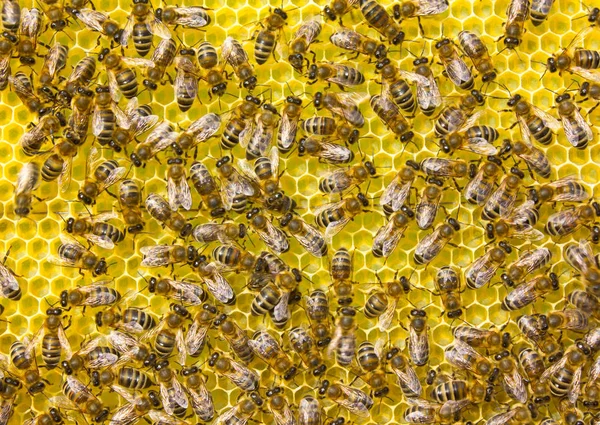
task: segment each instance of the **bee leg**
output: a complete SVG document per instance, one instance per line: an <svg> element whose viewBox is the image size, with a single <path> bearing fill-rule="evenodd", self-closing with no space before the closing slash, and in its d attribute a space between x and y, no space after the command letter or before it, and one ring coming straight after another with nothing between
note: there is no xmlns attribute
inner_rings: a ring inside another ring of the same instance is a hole
<svg viewBox="0 0 600 425"><path fill-rule="evenodd" d="M600 106L600 102L597 102L596 105L591 108L588 112L587 116L591 115L592 112L599 106Z"/></svg>

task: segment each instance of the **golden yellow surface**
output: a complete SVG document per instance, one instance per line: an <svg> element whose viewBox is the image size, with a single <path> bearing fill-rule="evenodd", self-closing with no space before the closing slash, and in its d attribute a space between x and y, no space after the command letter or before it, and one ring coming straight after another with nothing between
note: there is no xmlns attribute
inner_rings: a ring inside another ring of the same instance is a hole
<svg viewBox="0 0 600 425"><path fill-rule="evenodd" d="M48 306L57 303L60 291L94 281L88 272L83 279L77 269L61 268L48 263L48 256L57 254L64 217L85 211L76 200L77 191L85 176L85 154L91 148L91 135L74 162L73 179L69 191L61 195L55 183L42 182L29 219L19 219L13 214L14 185L18 171L28 160L17 144L33 118L9 88L0 94L0 240L0 252L11 249L7 264L17 275L24 295L18 303L3 299L5 321L0 321L0 351L6 355L13 340L33 334L42 326ZM442 35L455 39L460 30L467 29L479 33L490 51L499 76L496 80L553 115L554 91L577 87L571 75L546 74L541 79L546 58L568 44L575 35L588 25L586 8L577 0L555 1L549 21L536 28L528 20L522 44L516 51L500 51L508 1L481 0L451 2L450 9L439 17L421 19L427 39L419 34L416 19L407 20L402 24L407 40L401 48L393 47L389 56L404 69L411 70L413 58L405 49L432 57L432 44ZM381 177L369 181L368 192L372 206L343 229L329 246L329 255L344 246L354 254L355 306L361 309L369 291L376 286L376 270L384 282L392 278L396 270L409 277L415 241L430 233L412 226L388 260L374 258L371 252L372 236L386 222L378 203L378 196L408 158L418 160L439 154L433 134L433 121L418 113L413 121L416 138L405 146L389 133L370 108L366 100L360 105L368 123L361 132L360 148L367 159L372 157ZM431 294L435 272L441 266L465 267L487 250L483 226L479 219L480 210L463 202L458 212L456 191L449 182L442 201L449 215L464 223L460 234L452 240L459 248L449 246L427 267L418 267L410 282L416 287L408 297L415 306L428 308L431 344L430 367L444 366L443 349L452 343L451 320L442 315L441 299ZM466 311L462 318L475 326L487 328L506 325L516 342L521 338L513 319L526 312L547 312L564 307L567 293L583 286L561 259L562 245L588 235L585 229L558 241L547 237L535 246L547 246L554 253L553 270L560 275L561 289L523 310L509 314L501 310L500 303L507 290L500 284L462 292ZM148 293L146 277L169 274L171 270L141 268L141 246L172 243L176 236L145 214L146 230L133 241L130 234L113 252L94 247L92 251L107 258L110 276L119 292L140 291L134 305L147 306L157 319L169 310L169 301ZM251 37L257 22L268 15L270 7L282 6L255 0L220 0L206 3L213 21L204 31L178 30L176 35L188 46L205 39L218 46L229 35L243 42L253 61ZM296 150L282 160L281 187L297 201L302 218L312 223L314 209L328 200L318 192L318 179L333 168L314 159L298 158ZM596 140L585 151L572 148L561 131L551 146L544 149L554 166L551 179L576 174L597 194L600 155L597 140L600 115L598 110L586 119L594 126ZM160 87L154 94L145 91L139 95L140 103L150 103L156 114L183 127L207 112L226 113L246 91L238 90L235 78L229 84L228 95L209 101L204 83L200 83L201 104L196 103L189 113L180 113L169 84ZM279 106L289 92L286 84L308 104L313 93L324 88L323 84L310 85L281 58L256 67L261 85L254 91ZM329 260L312 258L291 238L291 251L281 256L292 267L301 268L308 279L300 285L303 295L316 288L330 289ZM481 121L502 131L498 143L505 138L520 139L519 127L507 130L516 121L513 112L503 112L509 95L494 84L487 86L488 101ZM250 332L268 327L273 335L288 335L272 328L270 319L251 317L250 306L254 294L245 287L245 276L229 275L238 297L237 306L221 308ZM401 299L392 329L386 334L379 331L374 320L368 320L359 312L358 342L383 338L403 348L408 333L399 323L406 325L412 305ZM85 55L98 53L97 35L73 22L53 39L69 45L69 65L60 74L67 77L73 64ZM41 370L51 383L44 394L32 398L22 389L18 395L11 423L17 423L49 408L48 397L60 392L61 372ZM401 422L407 404L396 384L395 375L388 376L392 396L376 401L369 423ZM155 192L166 196L166 161L151 160L145 168L131 168L128 175L144 183L144 195ZM290 17L282 39L289 41L301 22L318 15L326 2L287 1L282 5ZM74 309L69 312L73 322L67 332L71 344L76 347L85 336L98 336L94 321L95 309ZM208 386L218 385L212 393L218 413L236 401L241 393L229 382L217 379L207 370ZM314 48L318 60L348 61L344 54L329 44L329 36L339 24L326 22ZM286 394L295 405L319 383L307 372L288 385ZM111 11L111 18L124 25L131 5L129 0L113 1L94 1L97 10ZM361 67L368 82L356 90L367 95L381 92L373 64L367 65L363 56L352 62ZM222 155L217 138L200 146L198 157L215 173L214 160ZM345 16L343 23L377 39L378 35L364 23L359 9ZM451 82L441 75L442 66L433 65L446 103L454 102L456 93ZM281 384L258 358L251 365L261 372L261 388ZM330 361L327 379L349 382L355 377ZM97 213L119 208L115 199L103 193L94 208ZM307 321L303 308L293 307L293 318L286 329ZM257 254L263 246L256 234L250 234L246 247ZM208 221L205 211L184 213L195 225ZM586 39L586 48L600 49L599 30ZM495 402L483 405L483 418L504 407ZM326 400L322 401L331 418L338 414L337 406ZM213 331L210 343L226 351L227 346ZM113 409L119 399L105 391L102 398ZM176 270L177 277L194 277L187 267ZM125 158L107 149L102 151L105 158ZM107 82L102 65L98 66L100 83ZM542 208L540 223L544 223L550 207ZM50 43L51 29L42 34L41 40ZM302 117L312 116L314 107L308 105ZM460 151L459 155L472 161L478 157ZM417 371L422 378L430 368L421 366ZM564 334L565 348L575 335ZM353 385L369 391L359 378ZM581 105L584 111L594 105L592 100ZM468 413L470 419L477 419L477 408ZM425 181L417 179L415 185L421 191ZM436 225L444 220L444 212L439 212ZM232 215L236 221L246 223L245 217ZM265 412L264 421L271 424L272 416ZM236 157L244 155L241 147L234 150ZM196 192L192 189L195 206L200 202ZM526 187L534 183L527 172ZM359 420L343 411L339 413L355 421ZM125 53L136 56L132 45ZM14 60L13 73L18 69L18 60ZM333 314L336 301L330 296ZM206 349L198 364L206 359ZM468 181L458 180L462 188ZM517 258L514 252L507 263Z"/></svg>

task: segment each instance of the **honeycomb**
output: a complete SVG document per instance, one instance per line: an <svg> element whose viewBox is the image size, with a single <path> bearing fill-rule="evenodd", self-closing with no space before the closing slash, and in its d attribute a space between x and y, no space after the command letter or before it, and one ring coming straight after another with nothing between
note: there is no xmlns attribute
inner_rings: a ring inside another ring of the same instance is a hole
<svg viewBox="0 0 600 425"><path fill-rule="evenodd" d="M464 315L459 319L448 319L432 282L438 268L450 265L462 270L489 249L477 208L457 200L453 181L448 183L442 199L443 212L437 213L436 226L447 216L456 218L463 228L427 267L416 267L411 257L416 242L431 232L409 227L399 245L387 259L375 258L371 252L372 237L386 221L377 199L406 161L442 155L433 131L433 121L418 112L412 123L416 135L412 143L402 143L390 133L364 100L360 108L366 120L358 146L351 146L357 157L372 160L380 175L361 186L372 204L349 223L329 244L329 255L320 260L310 255L291 237L291 250L281 256L288 266L300 269L305 277L299 288L304 296L317 287L332 293L329 258L337 249L347 248L353 255L354 306L359 307L357 342L383 340L406 351L407 325L411 310L417 307L427 310L431 351L428 365L416 368L422 383L430 368L451 372L443 350L453 343L452 327L462 320L480 328L502 328L511 333L516 345L522 338L514 320L523 313L546 313L564 308L567 294L584 286L562 259L562 246L590 235L586 227L567 237L555 239L546 236L534 245L550 248L555 260L550 269L560 277L560 288L522 310L510 313L501 310L501 302L507 291L496 276L490 286L462 292ZM29 161L17 144L34 118L12 90L0 93L0 165L3 173L0 182L0 250L9 252L6 264L17 276L24 295L19 302L2 299L5 320L0 321L2 353L6 355L13 341L34 334L44 323L46 309L58 303L60 292L98 280L73 268L55 266L48 258L57 254L65 218L87 212L82 204L74 200L86 174L85 158L91 148L90 137L74 160L72 182L66 194L59 191L56 184L42 183L29 218L19 219L13 212L14 186L19 169ZM480 121L501 131L500 140L522 138L513 113L506 111L507 89L553 114L555 92L575 90L583 80L575 75L544 72L546 58L567 46L578 33L590 25L586 17L591 6L575 0L555 2L549 20L535 28L528 20L521 45L515 51L503 50L501 40L508 2L452 0L449 9L439 17L422 17L423 35L415 18L401 23L407 39L401 47L392 47L388 56L404 70L412 70L413 55L434 56L433 41L443 36L455 39L463 28L479 33L489 50L498 73L497 83L482 87L488 97ZM287 1L280 5L253 0L217 0L205 3L213 22L202 31L177 29L173 35L186 46L196 46L202 39L219 46L228 35L242 41L252 60L253 34L272 8L283 7L289 16L279 44L285 44L302 22L321 14L325 1ZM140 247L173 243L177 236L145 213L146 228L133 239L130 235L112 251L94 247L92 251L106 259L114 286L121 294L138 293L132 305L146 307L158 319L169 311L170 301L148 292L148 278L169 275L171 270L142 268ZM225 97L209 99L205 85L200 82L199 99L186 114L179 110L170 84L161 85L155 92L143 91L138 95L140 103L150 103L155 114L183 128L208 112L227 114L246 94L232 77ZM306 157L298 158L296 150L281 158L281 188L298 203L298 213L311 224L316 208L328 200L317 191L320 177L335 168ZM279 107L288 94L303 95L305 119L315 113L311 98L325 87L322 83L311 85L287 63L284 56L255 67L260 85L253 92ZM572 148L561 130L553 143L543 149L553 165L552 180L572 174L580 178L597 197L600 150L594 141L584 151ZM330 361L324 378L319 379L306 372L285 383L258 358L250 365L261 375L261 391L282 384L290 403L297 406L304 395L313 394L322 379L338 380L369 392L369 388L357 374ZM399 301L392 327L386 332L380 331L375 320L365 318L362 311L367 295L380 281L388 282L396 275L409 277L414 289ZM56 40L69 46L68 65L61 75L66 76L73 65L85 55L95 55L109 43L72 19L64 31L45 30L40 40L50 44ZM255 294L246 287L246 277L233 274L226 276L238 295L234 306L218 306L248 332L266 328L288 348L287 333L274 328L269 318L251 316L249 308ZM329 43L329 36L339 23L326 22L315 46L316 60L341 61L361 67L367 82L356 89L364 97L380 93L381 87L372 65L341 52ZM64 376L59 368L42 372L48 383L44 394L33 397L21 389L14 403L14 413L8 423L19 423L52 407L51 397L60 394ZM376 399L367 423L404 423L403 413L409 405L391 375L388 379L390 395ZM142 168L128 167L128 177L143 183L144 194L158 193L166 197L166 154ZM210 351L205 349L201 357L187 362L204 366L217 413L237 403L241 393L231 382L216 377L205 366ZM68 310L68 339L73 348L101 333L94 324L95 308ZM132 5L129 0L96 0L95 9L110 12L110 18L124 25ZM511 401L498 389L493 402L471 408L464 416L471 421L489 417ZM224 154L216 138L199 146L197 154L214 173L214 162ZM445 103L453 103L459 94L437 63L432 65ZM378 34L365 23L358 8L343 17L343 24L378 39ZM361 420L327 400L321 400L329 418L342 416L351 421ZM98 199L94 212L118 210L118 201L104 193ZM286 330L307 322L304 309L296 306ZM211 220L203 209L184 213L194 225ZM100 397L113 410L125 402L105 389ZM258 254L265 246L252 231L245 246ZM512 241L516 248L506 261L507 265L532 244ZM211 331L211 347L227 352L228 345ZM585 48L600 50L597 31L585 39ZM188 267L175 269L176 278L195 278ZM600 113L585 116L597 135ZM566 331L561 339L567 348L579 335ZM271 424L272 416L263 409L253 418ZM556 404L539 413L559 420ZM125 158L109 149L102 149L103 158ZM548 205L541 208L541 224L555 206ZM474 162L478 156L460 151L460 157ZM67 422L74 423L77 414L62 412ZM14 61L13 71L32 72ZM535 183L527 171L524 184L525 188ZM426 182L418 178L414 184L420 193ZM580 104L583 112L594 105L592 100ZM231 152L238 159L244 156L239 146ZM18 1L22 8L36 6L30 1ZM131 43L124 54L137 57ZM247 223L242 215L233 215L236 222ZM468 180L459 178L456 184L462 189ZM392 1L380 2L391 12ZM200 201L193 188L194 206ZM334 316L335 300L329 296ZM179 6L196 5L188 0ZM34 79L41 61L33 69ZM107 82L102 71L100 81Z"/></svg>

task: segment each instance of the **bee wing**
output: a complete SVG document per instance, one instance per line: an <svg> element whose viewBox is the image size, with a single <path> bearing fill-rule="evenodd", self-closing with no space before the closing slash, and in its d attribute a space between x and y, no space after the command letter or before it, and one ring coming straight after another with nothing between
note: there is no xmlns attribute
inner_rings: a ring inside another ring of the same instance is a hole
<svg viewBox="0 0 600 425"><path fill-rule="evenodd" d="M327 203L316 207L312 215L317 216L323 212L330 209L336 209L341 208L344 204L344 200L342 200L332 203Z"/></svg>
<svg viewBox="0 0 600 425"><path fill-rule="evenodd" d="M173 179L169 177L167 184L167 188L170 206L173 211L177 211L180 205L186 210L190 210L192 206L192 198L191 191L186 178L182 177L177 180Z"/></svg>
<svg viewBox="0 0 600 425"><path fill-rule="evenodd" d="M588 140L592 140L593 138L593 132L591 128L589 123L585 120L579 110L579 109L576 108L574 112L575 120L579 127L584 129L585 132Z"/></svg>
<svg viewBox="0 0 600 425"><path fill-rule="evenodd" d="M201 287L192 283L167 279L168 283L177 291L177 297L174 298L184 303L191 305L201 305L203 301L204 296L204 292Z"/></svg>
<svg viewBox="0 0 600 425"><path fill-rule="evenodd" d="M95 31L99 32L104 33L102 24L109 18L103 13L92 9L87 8L83 8L76 13L76 17L82 22L89 28Z"/></svg>
<svg viewBox="0 0 600 425"><path fill-rule="evenodd" d="M118 103L122 96L119 87L118 83L114 74L114 73L109 71L109 72L105 73L107 74L109 90L112 98L113 102Z"/></svg>
<svg viewBox="0 0 600 425"><path fill-rule="evenodd" d="M124 28L120 38L119 41L122 46L126 47L129 39L132 34L135 21L134 15L130 14L128 17L127 22Z"/></svg>
<svg viewBox="0 0 600 425"><path fill-rule="evenodd" d="M291 409L287 406L286 408L279 410L272 409L271 412L273 416L276 425L295 425L296 421Z"/></svg>
<svg viewBox="0 0 600 425"><path fill-rule="evenodd" d="M564 367L568 359L568 355L564 355L562 358L545 370L541 376L540 377L540 381L543 382L547 381L548 379L558 371Z"/></svg>
<svg viewBox="0 0 600 425"><path fill-rule="evenodd" d="M135 405L131 403L128 403L123 406L117 409L112 416L110 421L110 425L128 425L134 423L140 415L136 411Z"/></svg>
<svg viewBox="0 0 600 425"><path fill-rule="evenodd" d="M265 131L264 125L263 121L259 119L254 127L254 130L251 132L250 137L245 137L242 139L240 134L240 144L245 150L249 145L256 146L261 145L261 139ZM250 124L247 124L245 130L247 129Z"/></svg>
<svg viewBox="0 0 600 425"><path fill-rule="evenodd" d="M379 327L381 331L386 331L391 325L394 316L396 311L397 301L396 297L389 302L387 307L385 311L379 316L378 323Z"/></svg>
<svg viewBox="0 0 600 425"><path fill-rule="evenodd" d="M304 227L305 233L299 234L292 234L295 238L307 251L313 255L318 257L322 256L319 248L321 245L321 243L315 243L315 239L323 243L324 243L324 239L323 235L319 232L317 228L305 222L303 223Z"/></svg>
<svg viewBox="0 0 600 425"><path fill-rule="evenodd" d="M291 315L288 304L291 293L288 291L283 292L278 302L273 310L273 319L277 322L282 322L286 321L286 322L290 319Z"/></svg>
<svg viewBox="0 0 600 425"><path fill-rule="evenodd" d="M351 161L353 157L353 152L345 146L327 142L321 142L322 150L318 156L327 161L334 163L347 163Z"/></svg>
<svg viewBox="0 0 600 425"><path fill-rule="evenodd" d="M148 69L152 68L155 66L154 62L148 59L139 58L123 57L121 59L123 63L129 66L135 67L137 68Z"/></svg>
<svg viewBox="0 0 600 425"><path fill-rule="evenodd" d="M214 417L214 407L213 400L210 394L204 385L200 385L197 389L187 388L187 390L192 407L192 408L198 417L204 420L209 421Z"/></svg>
<svg viewBox="0 0 600 425"><path fill-rule="evenodd" d="M531 105L529 105L533 108L534 114L544 121L544 122L551 130L555 131L559 130L561 126L559 121L554 117L548 113L535 106Z"/></svg>
<svg viewBox="0 0 600 425"><path fill-rule="evenodd" d="M15 194L19 194L33 191L39 187L39 178L37 179L31 178L31 176L37 175L40 167L37 163L31 162L24 165L19 172L16 183Z"/></svg>
<svg viewBox="0 0 600 425"><path fill-rule="evenodd" d="M473 137L468 139L467 138L467 143L463 147L463 149L467 150L474 153L481 155L490 156L496 155L498 152L497 148L495 147L485 139L480 137Z"/></svg>
<svg viewBox="0 0 600 425"><path fill-rule="evenodd" d="M512 410L492 416L491 418L487 420L486 425L502 425L508 423L518 411L517 409L512 409Z"/></svg>
<svg viewBox="0 0 600 425"><path fill-rule="evenodd" d="M506 27L511 26L514 22L520 15L523 8L521 0L511 0L507 10L507 18ZM525 7L527 17L529 10L529 2L525 2L528 4Z"/></svg>
<svg viewBox="0 0 600 425"><path fill-rule="evenodd" d="M82 286L77 289L85 295L85 304L89 306L96 307L98 306L112 304L118 301L118 297L114 294L110 293L101 293L95 289L104 287L106 283L111 281L103 281L90 285Z"/></svg>
<svg viewBox="0 0 600 425"><path fill-rule="evenodd" d="M193 133L196 143L204 142L214 135L219 129L221 125L221 119L219 115L213 113L209 113L200 118L192 123L189 127L187 131Z"/></svg>
<svg viewBox="0 0 600 425"><path fill-rule="evenodd" d="M395 228L393 220L389 220L385 225L380 228L373 239L373 250L380 246L383 256L386 257L391 253L396 246L400 238L400 237L395 238L394 232ZM391 239L396 239L391 243L387 242Z"/></svg>
<svg viewBox="0 0 600 425"><path fill-rule="evenodd" d="M191 28L200 28L208 25L210 21L206 19L205 9L198 6L192 6L190 7L181 7L177 8L178 17L176 21L178 25Z"/></svg>
<svg viewBox="0 0 600 425"><path fill-rule="evenodd" d="M325 239L329 241L351 220L349 216L345 216L340 219L341 220L330 222L328 225L325 231L325 236L324 234Z"/></svg>
<svg viewBox="0 0 600 425"><path fill-rule="evenodd" d="M327 348L327 356L331 358L331 357L338 346L340 342L343 335L343 331L341 327L339 326L335 326L334 332L330 341Z"/></svg>
<svg viewBox="0 0 600 425"><path fill-rule="evenodd" d="M415 364L419 365L423 365L423 356L419 354L428 352L428 339L427 335L426 330L422 333L416 332L411 326L409 329L409 353L411 358Z"/></svg>
<svg viewBox="0 0 600 425"><path fill-rule="evenodd" d="M134 138L144 133L154 127L158 123L159 119L159 115L149 115L147 116L137 116L136 119L132 120L132 128L131 128Z"/></svg>
<svg viewBox="0 0 600 425"><path fill-rule="evenodd" d="M236 416L237 410L236 406L234 406L225 411L217 417L216 422L215 420L215 425L223 425L232 423L232 419ZM241 421L237 417L234 422L240 425L244 425L248 422L246 421Z"/></svg>
<svg viewBox="0 0 600 425"><path fill-rule="evenodd" d="M152 14L152 17L148 20L147 25L151 33L163 39L169 39L172 37L169 29L162 21L158 19Z"/></svg>
<svg viewBox="0 0 600 425"><path fill-rule="evenodd" d="M147 267L156 267L165 266L169 264L169 251L172 246L166 245L157 245L155 246L147 246L140 248L140 252L142 253L144 257L141 263L142 266Z"/></svg>
<svg viewBox="0 0 600 425"><path fill-rule="evenodd" d="M449 3L445 0L417 0L418 8L418 15L423 16L433 15L440 14L446 11L449 7Z"/></svg>
<svg viewBox="0 0 600 425"><path fill-rule="evenodd" d="M53 46L49 51L47 57L46 55L45 64L48 64L48 73L53 76L58 71L58 67L61 63L60 58L62 50L61 47L63 46L57 42Z"/></svg>
<svg viewBox="0 0 600 425"><path fill-rule="evenodd" d="M17 290L19 286L18 282L15 277L10 270L0 263L0 286L2 289L2 293L7 293L5 292Z"/></svg>
<svg viewBox="0 0 600 425"><path fill-rule="evenodd" d="M585 79L600 84L600 74L597 69L595 70L589 70L579 67L573 67L572 70L575 73L579 75Z"/></svg>
<svg viewBox="0 0 600 425"><path fill-rule="evenodd" d="M404 78L408 80L412 83L417 84L417 86L428 86L430 85L430 81L428 78L410 71L399 70L399 74Z"/></svg>
<svg viewBox="0 0 600 425"><path fill-rule="evenodd" d="M114 243L108 236L104 235L95 235L90 233L86 233L84 236L88 241L105 249L110 249L110 250L114 249L115 245Z"/></svg>
<svg viewBox="0 0 600 425"><path fill-rule="evenodd" d="M76 410L78 409L77 405L65 396L61 395L59 396L55 396L50 398L49 401L50 402L52 406L68 410Z"/></svg>
<svg viewBox="0 0 600 425"><path fill-rule="evenodd" d="M372 406L373 402L371 398L367 394L360 390L342 384L338 384L347 397L343 397L337 400L338 403L356 415L365 418L369 417L369 411L368 407ZM357 398L362 401L364 399L366 403L360 402L354 402Z"/></svg>
<svg viewBox="0 0 600 425"><path fill-rule="evenodd" d="M383 206L391 203L393 211L399 211L408 197L412 185L412 181L408 182L402 184L402 183L399 179L395 178L386 188L383 193L380 200L380 204Z"/></svg>
<svg viewBox="0 0 600 425"><path fill-rule="evenodd" d="M407 387L414 393L418 395L422 394L422 386L418 377L416 373L412 367L407 366L404 371L394 368L393 370L396 375L398 379L403 385Z"/></svg>
<svg viewBox="0 0 600 425"><path fill-rule="evenodd" d="M187 347L183 330L179 328L176 334L176 347L179 364L185 364L186 359L188 354Z"/></svg>
<svg viewBox="0 0 600 425"><path fill-rule="evenodd" d="M66 380L68 385L72 391L72 392L77 393L81 393L82 396L85 395L87 396L85 397L90 399L95 400L96 398L91 392L86 385L85 385L80 381L76 378L72 376L67 376Z"/></svg>
<svg viewBox="0 0 600 425"><path fill-rule="evenodd" d="M452 81L457 86L468 80L472 77L471 72L469 68L463 60L459 58L455 50L453 58L445 64L446 66L445 68L448 76Z"/></svg>
<svg viewBox="0 0 600 425"><path fill-rule="evenodd" d="M259 183L259 180L254 171L253 167L250 163L250 162L244 159L241 159L238 163L241 173L245 176L250 179L257 184Z"/></svg>
<svg viewBox="0 0 600 425"><path fill-rule="evenodd" d="M289 149L295 140L296 135L298 127L298 119L293 119L287 114L283 114L281 122L281 126L279 132L279 144L284 150Z"/></svg>
<svg viewBox="0 0 600 425"><path fill-rule="evenodd" d="M361 34L351 29L342 27L337 29L330 37L331 43L340 48L353 51L359 46L362 41Z"/></svg>
<svg viewBox="0 0 600 425"><path fill-rule="evenodd" d="M160 393L165 413L172 415L176 406L186 407L188 406L188 402L187 398L183 389L175 377L173 376L170 387L162 383L161 382L160 389ZM172 387L172 391L168 390ZM178 387L174 388L176 384Z"/></svg>
<svg viewBox="0 0 600 425"><path fill-rule="evenodd" d="M166 413L162 411L156 410L151 410L147 413L154 424L159 425L188 425L189 423L185 421L178 419L171 414Z"/></svg>
<svg viewBox="0 0 600 425"><path fill-rule="evenodd" d="M248 55L239 42L231 37L227 37L225 41L223 42L221 50L222 56L233 66L231 67L237 68L244 63L249 62Z"/></svg>
<svg viewBox="0 0 600 425"><path fill-rule="evenodd" d="M208 334L208 326L202 325L197 321L194 321L186 333L185 338L185 342L187 351L192 355L196 355L200 354L200 350L204 345L206 338Z"/></svg>
<svg viewBox="0 0 600 425"><path fill-rule="evenodd" d="M240 144L244 149L247 147L251 139L255 133L255 125L253 121L246 121L246 124L239 136Z"/></svg>
<svg viewBox="0 0 600 425"><path fill-rule="evenodd" d="M507 373L503 375L503 381L504 387L509 396L514 399L520 403L526 403L528 398L528 392L527 387L524 380L516 368L515 367L511 373Z"/></svg>
<svg viewBox="0 0 600 425"><path fill-rule="evenodd" d="M565 134L568 140L572 145L576 146L580 143L579 138L579 126L577 121L573 119L569 116L564 116L564 114L561 118ZM588 125L584 121L584 125Z"/></svg>
<svg viewBox="0 0 600 425"><path fill-rule="evenodd" d="M270 152L269 157L271 164L272 174L275 176L279 176L279 151L276 147L272 147Z"/></svg>
<svg viewBox="0 0 600 425"><path fill-rule="evenodd" d="M256 230L262 240L264 241L267 246L277 253L280 254L289 250L289 242L287 238L285 233L281 230L275 227L272 223L267 221L266 224L266 231L262 230Z"/></svg>
<svg viewBox="0 0 600 425"><path fill-rule="evenodd" d="M213 263L206 266L211 268L212 273L210 277L205 277L204 282L211 293L216 299L225 304L230 304L235 297L235 294L231 286L227 280L221 274Z"/></svg>
<svg viewBox="0 0 600 425"><path fill-rule="evenodd" d="M117 167L111 171L108 177L100 184L98 184L99 190L100 192L116 183L120 179L127 174L127 169L124 167Z"/></svg>
<svg viewBox="0 0 600 425"><path fill-rule="evenodd" d="M304 37L307 43L310 44L317 38L321 31L321 24L317 20L313 19L302 24L299 28L294 35L295 40L296 39Z"/></svg>

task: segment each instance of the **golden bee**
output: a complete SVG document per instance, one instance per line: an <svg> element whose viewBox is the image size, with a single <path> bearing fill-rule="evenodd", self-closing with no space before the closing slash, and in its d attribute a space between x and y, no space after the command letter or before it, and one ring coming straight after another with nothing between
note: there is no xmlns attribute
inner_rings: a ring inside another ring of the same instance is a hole
<svg viewBox="0 0 600 425"><path fill-rule="evenodd" d="M449 218L447 223L444 223L435 228L433 232L419 241L413 254L413 260L418 265L422 265L431 262L441 251L460 229L460 224L453 218Z"/></svg>
<svg viewBox="0 0 600 425"><path fill-rule="evenodd" d="M330 84L333 83L337 85L341 88L346 87L351 87L363 84L365 81L364 75L357 69L351 66L347 65L329 62L318 62L309 66L308 75L309 83L315 83L318 81L326 81Z"/></svg>
<svg viewBox="0 0 600 425"><path fill-rule="evenodd" d="M375 0L361 0L359 2L361 11L368 25L377 31L391 43L394 45L399 45L404 41L405 35L404 31L402 31L400 25L393 20L392 16L386 11L384 7Z"/></svg>
<svg viewBox="0 0 600 425"><path fill-rule="evenodd" d="M381 227L379 229L373 239L372 252L375 257L388 257L396 248L405 231L408 227L414 214L408 208L403 212L397 212L391 215L387 223Z"/></svg>
<svg viewBox="0 0 600 425"><path fill-rule="evenodd" d="M222 57L231 65L234 70L234 72L240 81L240 85L251 91L256 87L258 81L254 69L250 64L247 54L240 43L236 40L228 36L224 41L221 48Z"/></svg>
<svg viewBox="0 0 600 425"><path fill-rule="evenodd" d="M304 137L299 141L298 148L299 156L307 155L318 158L323 161L332 164L349 164L354 158L354 154L348 147L338 144L320 140L313 137Z"/></svg>
<svg viewBox="0 0 600 425"><path fill-rule="evenodd" d="M275 8L261 24L262 28L255 37L254 56L257 64L261 65L267 62L270 56L274 54L276 46L278 42L278 34L281 34L283 28L287 22L288 16L286 12L280 8Z"/></svg>
<svg viewBox="0 0 600 425"><path fill-rule="evenodd" d="M459 42L463 50L471 60L477 71L481 74L481 78L484 83L494 80L497 76L494 66L486 46L480 38L474 33L470 31L464 30L458 33Z"/></svg>
<svg viewBox="0 0 600 425"><path fill-rule="evenodd" d="M99 157L98 149L93 146L88 155L87 164L88 175L85 180L78 193L78 199L87 205L91 205L95 203L97 198L101 193L114 184L124 176L127 170L115 160L109 160L103 161Z"/></svg>

